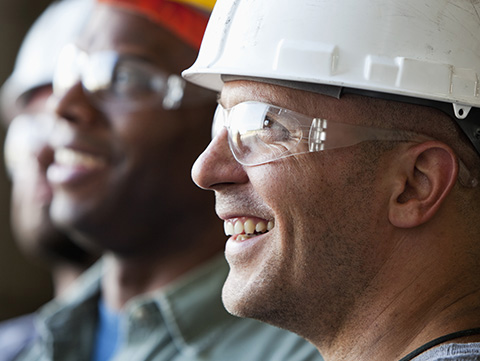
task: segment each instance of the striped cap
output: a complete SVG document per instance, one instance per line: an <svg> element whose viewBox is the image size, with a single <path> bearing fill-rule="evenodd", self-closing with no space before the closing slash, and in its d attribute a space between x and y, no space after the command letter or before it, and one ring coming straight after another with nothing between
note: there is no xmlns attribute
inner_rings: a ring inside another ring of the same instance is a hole
<svg viewBox="0 0 480 361"><path fill-rule="evenodd" d="M97 2L125 9L135 13L143 15L171 31L188 44L197 49L199 49L208 20L211 11L215 3L215 0L97 0Z"/></svg>

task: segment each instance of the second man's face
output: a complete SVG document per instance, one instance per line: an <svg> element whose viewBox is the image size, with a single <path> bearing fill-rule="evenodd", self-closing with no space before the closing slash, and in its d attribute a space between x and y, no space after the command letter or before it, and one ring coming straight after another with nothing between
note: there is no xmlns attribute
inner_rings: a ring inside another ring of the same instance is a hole
<svg viewBox="0 0 480 361"><path fill-rule="evenodd" d="M179 230L184 210L198 207L202 209L211 197L195 187L190 178L190 168L196 156L208 141L210 124L214 106L213 102L193 110L181 107L176 110L165 110L161 101L142 104L140 99L135 109L125 110L120 102L119 109L101 106L102 99L95 99L83 90L78 82L63 93L58 102L57 111L59 118L54 130L52 140L55 150L55 161L48 171L49 179L54 189L52 216L55 222L68 230L72 230L91 238L98 238L103 246L121 252L143 252L150 247L160 247L157 239L155 244L143 245L143 242L152 242L148 232L158 232L159 226L167 237ZM194 60L195 52L159 26L142 17L106 6L99 6L87 28L77 45L87 56L104 51L114 51L120 56L137 60L168 74L178 74ZM135 74L125 74L117 81L132 82Z"/></svg>

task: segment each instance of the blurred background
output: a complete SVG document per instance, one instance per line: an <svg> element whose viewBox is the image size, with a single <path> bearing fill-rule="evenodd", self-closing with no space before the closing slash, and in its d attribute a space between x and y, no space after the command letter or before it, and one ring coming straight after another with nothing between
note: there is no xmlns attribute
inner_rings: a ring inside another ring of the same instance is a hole
<svg viewBox="0 0 480 361"><path fill-rule="evenodd" d="M40 306L52 297L52 289L50 277L46 269L39 264L35 264L25 258L17 249L13 241L9 224L10 183L6 174L3 159L3 142L6 130L0 126L0 139L2 147L0 147L0 275L0 321L5 319L36 310ZM0 54L0 84L4 82L12 70L17 52L28 29L41 13L52 1L48 0L0 0L0 43L2 47ZM35 66L35 60L32 58L32 66Z"/></svg>

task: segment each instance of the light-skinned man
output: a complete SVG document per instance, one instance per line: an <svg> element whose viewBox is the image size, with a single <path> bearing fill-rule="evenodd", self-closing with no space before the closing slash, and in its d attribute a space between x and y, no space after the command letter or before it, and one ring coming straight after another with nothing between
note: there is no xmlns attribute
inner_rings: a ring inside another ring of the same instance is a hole
<svg viewBox="0 0 480 361"><path fill-rule="evenodd" d="M190 81L221 92L211 143L193 166L193 178L200 187L215 191L217 215L224 221L227 235L226 256L231 268L222 293L227 310L238 316L255 318L294 331L314 343L327 361L480 360L480 242L480 188L478 184L480 172L480 102L478 83L480 68L480 2L468 0L365 0L327 1L219 0L214 10L196 63L183 74Z"/></svg>

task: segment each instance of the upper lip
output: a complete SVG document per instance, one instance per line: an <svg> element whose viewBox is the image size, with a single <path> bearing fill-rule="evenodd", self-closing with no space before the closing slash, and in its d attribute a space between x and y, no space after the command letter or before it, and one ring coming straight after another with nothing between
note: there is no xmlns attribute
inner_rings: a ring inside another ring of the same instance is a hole
<svg viewBox="0 0 480 361"><path fill-rule="evenodd" d="M230 216L228 215L221 216L218 218L220 218L224 221L233 221L250 219L254 219L260 221L267 221L267 222L272 220L272 218L267 218L250 215L243 214L241 215Z"/></svg>
<svg viewBox="0 0 480 361"><path fill-rule="evenodd" d="M273 217L269 216L265 212L259 211L253 211L253 213L251 208L247 209L238 209L234 210L219 209L217 206L217 213L218 217L224 221L237 219L242 218L253 218L268 221L273 220Z"/></svg>
<svg viewBox="0 0 480 361"><path fill-rule="evenodd" d="M67 149L80 153L88 154L89 155L100 158L106 158L106 155L103 154L97 150L91 148L74 145L66 145L68 146L64 146L55 148L55 151L62 149Z"/></svg>
<svg viewBox="0 0 480 361"><path fill-rule="evenodd" d="M255 202L255 203L245 196L237 195L230 193L216 193L216 212L219 218L225 221L237 218L256 218L266 220L273 220L272 213L268 206Z"/></svg>
<svg viewBox="0 0 480 361"><path fill-rule="evenodd" d="M105 159L109 159L111 154L110 148L105 140L85 132L80 131L71 127L59 126L54 129L50 139L50 145L54 151L64 148L83 153L89 154L96 157L100 157Z"/></svg>
<svg viewBox="0 0 480 361"><path fill-rule="evenodd" d="M103 144L98 144L101 142L85 141L77 138L69 142L62 143L62 144L58 143L53 146L54 151L56 151L63 148L72 150L80 153L84 153L92 156L101 158L107 160L110 158L109 155L110 153Z"/></svg>

